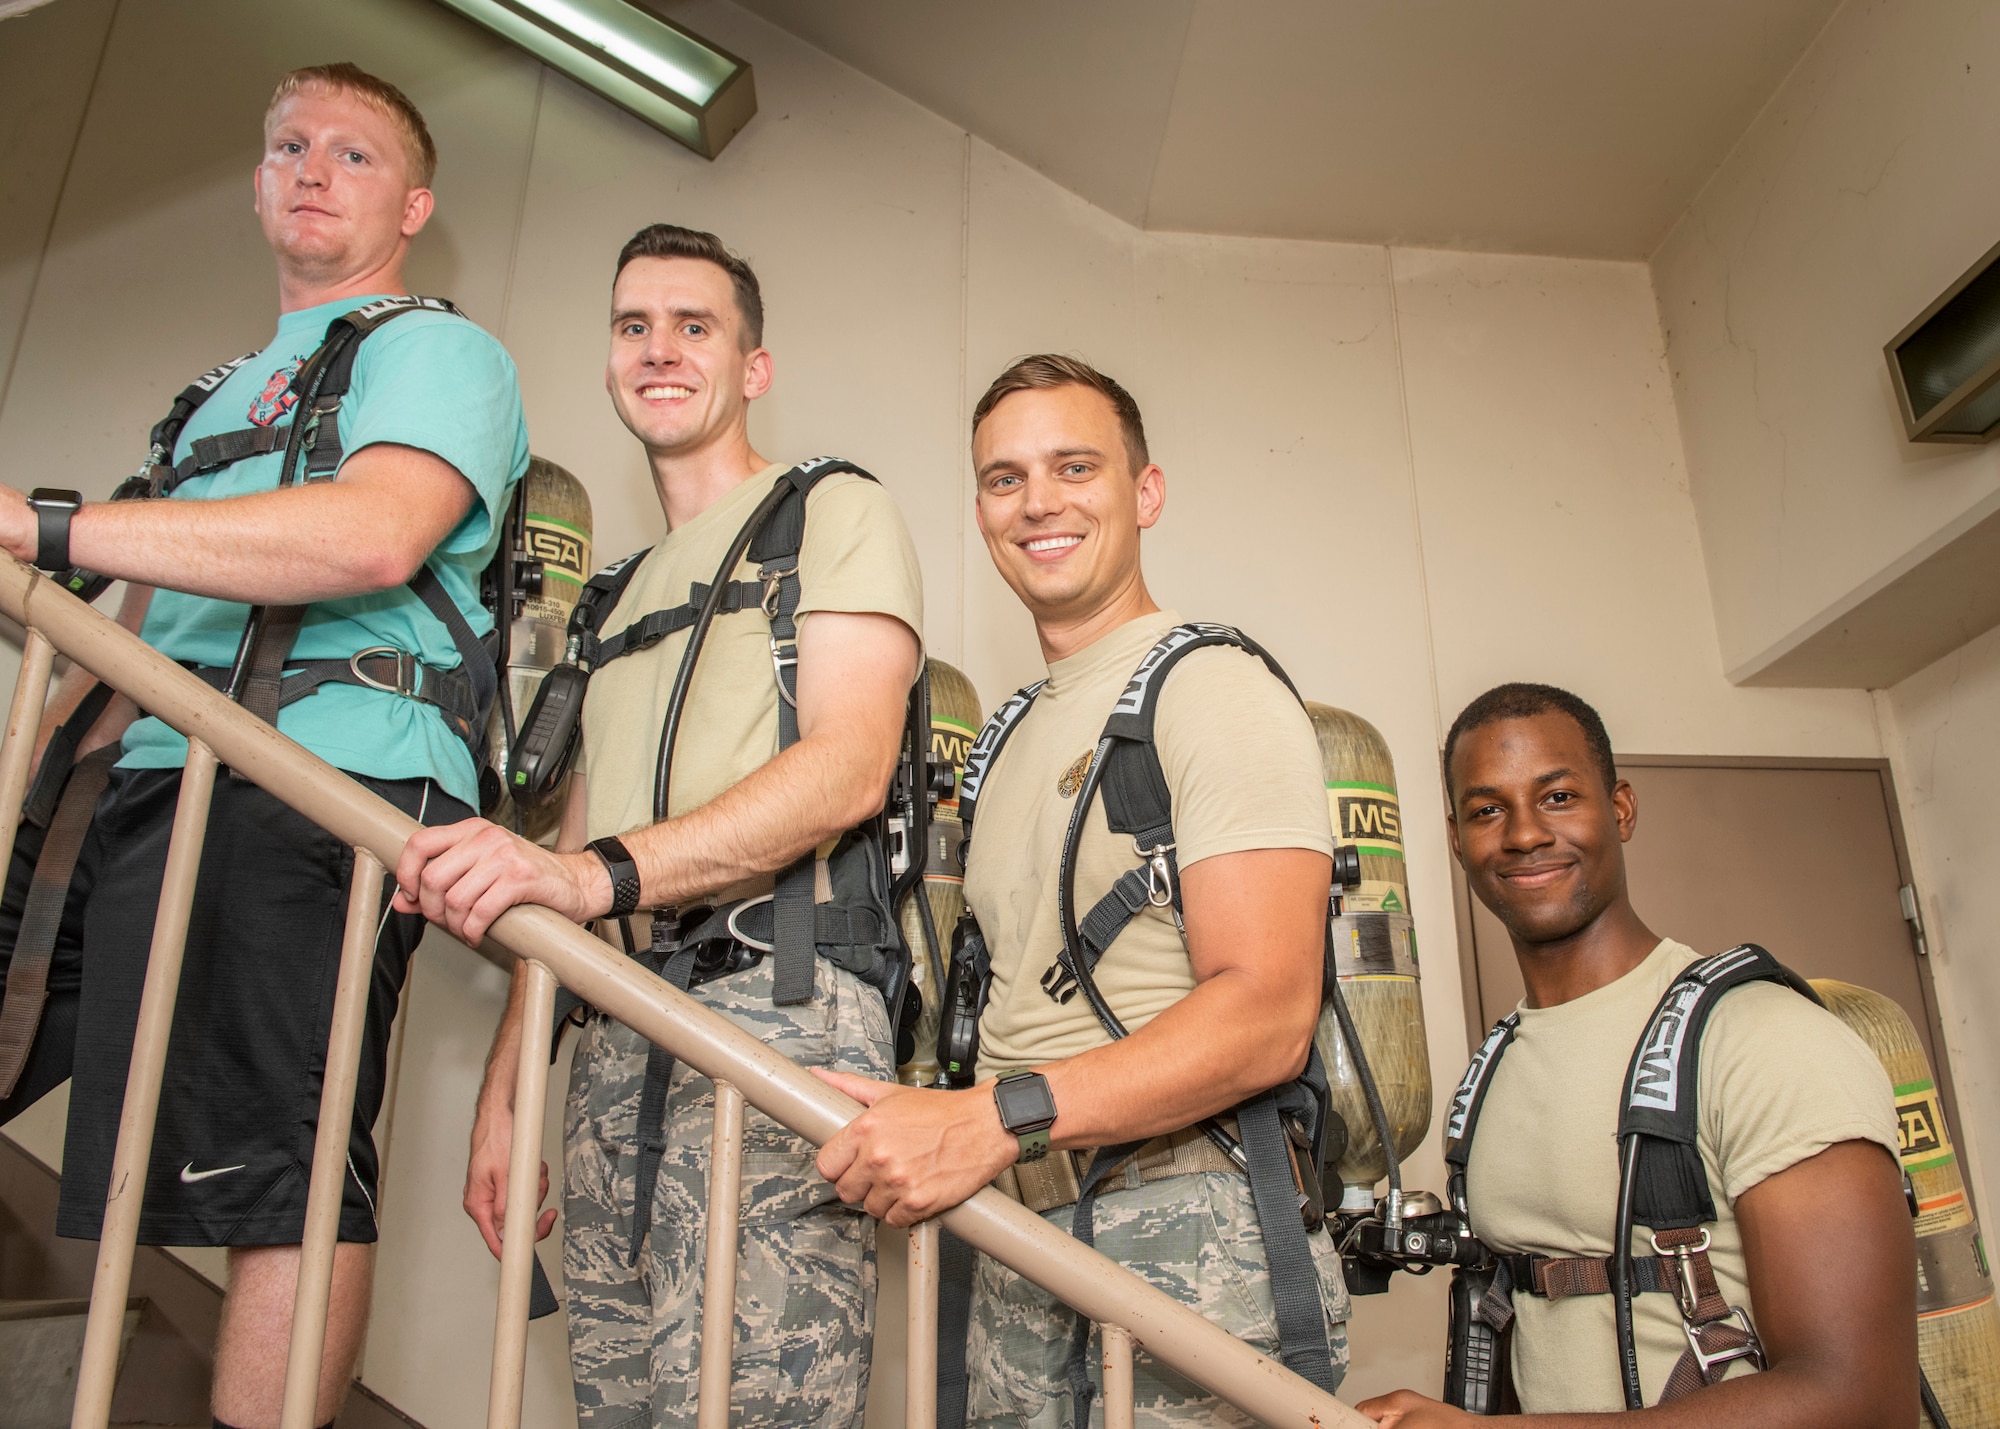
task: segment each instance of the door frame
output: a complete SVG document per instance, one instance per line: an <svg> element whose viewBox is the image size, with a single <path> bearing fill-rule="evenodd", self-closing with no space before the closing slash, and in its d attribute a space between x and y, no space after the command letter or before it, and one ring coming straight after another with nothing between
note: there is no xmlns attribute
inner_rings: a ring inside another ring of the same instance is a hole
<svg viewBox="0 0 2000 1429"><path fill-rule="evenodd" d="M1917 886L1890 763L1887 759L1766 756L1732 756L1621 754L1614 760L1619 768L1812 769L1871 772L1877 776L1887 816L1900 884ZM1455 924L1468 1057L1484 1038L1491 1023L1482 1010L1477 969L1471 892L1463 870L1454 857L1450 860ZM1933 1068L1948 1125L1963 1128L1929 952L1919 953L1909 923L1904 928L1912 933L1911 954L1918 964L1918 978L1931 1044L1938 1052L1938 1064ZM1918 905L1920 921L1923 909L1919 890Z"/></svg>

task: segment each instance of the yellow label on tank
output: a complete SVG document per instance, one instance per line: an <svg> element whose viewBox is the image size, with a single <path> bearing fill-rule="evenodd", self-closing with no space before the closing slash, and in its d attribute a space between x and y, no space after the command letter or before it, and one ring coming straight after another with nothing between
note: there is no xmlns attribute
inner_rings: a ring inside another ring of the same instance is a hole
<svg viewBox="0 0 2000 1429"><path fill-rule="evenodd" d="M1927 1079L1896 1087L1899 1146L1905 1170L1912 1172L1936 1169L1952 1162L1955 1157L1945 1124L1939 1095L1933 1082Z"/></svg>
<svg viewBox="0 0 2000 1429"><path fill-rule="evenodd" d="M590 573L591 544L589 536L561 519L530 511L525 518L524 540L528 558L541 563L543 580L540 595L524 601L524 616L564 626Z"/></svg>
<svg viewBox="0 0 2000 1429"><path fill-rule="evenodd" d="M1395 790L1385 785L1362 782L1329 782L1326 786L1332 827L1337 843L1356 846L1365 855L1401 858L1404 854L1399 801Z"/></svg>

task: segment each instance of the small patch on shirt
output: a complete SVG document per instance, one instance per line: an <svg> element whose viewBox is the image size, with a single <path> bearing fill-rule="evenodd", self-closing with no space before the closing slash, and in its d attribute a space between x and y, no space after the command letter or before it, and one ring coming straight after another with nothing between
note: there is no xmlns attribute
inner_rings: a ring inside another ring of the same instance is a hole
<svg viewBox="0 0 2000 1429"><path fill-rule="evenodd" d="M1061 775L1057 784L1057 791L1063 799L1073 798L1081 787L1090 768L1094 750L1086 750Z"/></svg>
<svg viewBox="0 0 2000 1429"><path fill-rule="evenodd" d="M290 411L297 401L297 393L291 390L291 383L301 366L301 361L295 360L274 372L250 406L247 419L256 425L269 427L280 417Z"/></svg>

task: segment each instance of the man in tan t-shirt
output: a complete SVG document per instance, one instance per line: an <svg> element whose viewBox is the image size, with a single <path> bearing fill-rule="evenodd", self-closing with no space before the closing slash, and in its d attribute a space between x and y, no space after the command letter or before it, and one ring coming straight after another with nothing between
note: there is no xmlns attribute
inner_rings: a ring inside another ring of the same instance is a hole
<svg viewBox="0 0 2000 1429"><path fill-rule="evenodd" d="M897 1089L853 1076L821 1075L872 1107L823 1148L818 1164L845 1198L898 1225L930 1217L993 1182L1069 1232L1092 1147L1137 1144L1095 1197L1094 1246L1267 1353L1278 1347L1266 1252L1248 1179L1196 1126L1301 1073L1317 1018L1333 846L1317 744L1299 700L1254 656L1229 646L1196 649L1165 675L1154 734L1171 804L1185 936L1170 906L1144 906L1095 964L1095 983L1129 1036L1115 1041L1058 967L1057 874L1065 832L1107 717L1147 652L1180 621L1152 601L1140 569L1140 536L1162 513L1165 476L1148 460L1138 408L1121 386L1072 358L1028 357L1008 368L976 407L973 429L978 524L997 567L1034 618L1049 677L980 783L967 860L966 895L992 953L992 989L979 1028L978 1085L963 1091ZM967 1351L968 1422L1054 1428L1078 1414L1066 1375L1078 1317L1048 1293L983 1256L976 1267ZM1322 1305L1323 1378L1336 1383L1346 1363L1346 1294L1331 1240L1291 1223L1296 1269ZM1138 1423L1249 1424L1245 1417L1142 1353L1135 1368ZM1138 863L1131 836L1113 836L1100 798L1087 811L1074 881L1079 915ZM1053 1124L1010 1130L995 1088L1027 1076L1053 1107Z"/></svg>
<svg viewBox="0 0 2000 1429"><path fill-rule="evenodd" d="M1707 1253L1721 1301L1747 1312L1769 1365L1759 1374L1749 1358L1728 1362L1718 1382L1658 1403L1689 1342L1675 1295L1644 1292L1633 1297L1634 1339L1648 1424L1756 1429L1873 1429L1916 1422L1918 1405L1912 1228L1900 1180L1894 1097L1880 1062L1839 1020L1787 986L1754 981L1721 995L1699 1041L1698 1147L1715 1210ZM1515 1035L1491 1073L1472 1143L1465 1188L1474 1232L1499 1253L1564 1258L1611 1256L1620 1176L1616 1136L1624 1074L1657 1002L1698 953L1646 929L1627 896L1622 848L1637 826L1636 796L1617 775L1604 724L1586 703L1552 686L1514 684L1488 691L1457 717L1445 744L1452 844L1476 895L1508 928L1527 989ZM1611 1294L1582 1291L1553 1298L1516 1283L1512 1371L1520 1406L1531 1423L1593 1424L1625 1405ZM1406 1390L1359 1406L1395 1429L1440 1429L1479 1421ZM1654 1254L1643 1225L1632 1240L1635 1260Z"/></svg>
<svg viewBox="0 0 2000 1429"><path fill-rule="evenodd" d="M840 869L858 868L853 838L833 842L882 809L920 656L921 580L912 542L891 500L873 480L835 472L809 486L797 563L795 689L777 686L783 560L740 560L732 578L754 594L715 618L695 666L664 792L656 786L663 722L689 633L684 619L654 645L635 640L601 648L583 710L583 748L555 854L477 820L418 835L398 867L399 898L474 945L507 906L534 901L599 927L714 1008L799 1063L891 1078L894 1040L883 995L849 957L808 933L792 994L776 923L773 876L796 864L821 903L841 900ZM565 1124L564 1272L579 1423L591 1429L691 1423L695 1400L713 1085L612 1019L593 1016L575 1056ZM645 617L699 601L737 534L788 470L751 450L746 413L772 382L756 276L710 234L655 224L625 245L614 280L606 381L617 413L645 448L669 534L642 559L599 632L610 643ZM867 1390L874 1282L872 1222L843 1205L813 1167L814 1147L754 1110L746 1113L731 1423L739 1425L861 1425ZM464 1204L499 1255L524 1001L517 975L478 1102ZM795 700L797 741L781 748L781 696ZM706 910L748 899L737 920Z"/></svg>

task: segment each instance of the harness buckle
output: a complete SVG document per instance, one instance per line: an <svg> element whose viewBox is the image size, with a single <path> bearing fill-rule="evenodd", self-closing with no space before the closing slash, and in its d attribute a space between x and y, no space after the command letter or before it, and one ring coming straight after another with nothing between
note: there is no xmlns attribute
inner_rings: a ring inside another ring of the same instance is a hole
<svg viewBox="0 0 2000 1429"><path fill-rule="evenodd" d="M351 672L360 683L368 687L407 698L414 697L420 688L421 672L416 656L392 646L379 645L359 650L349 657L348 664ZM397 662L396 684L384 683L362 670L361 663L364 659L378 658L384 656L393 657Z"/></svg>
<svg viewBox="0 0 2000 1429"><path fill-rule="evenodd" d="M782 581L786 578L797 574L797 565L781 570L764 570L760 572L764 587L762 601L762 610L767 619L777 618Z"/></svg>
<svg viewBox="0 0 2000 1429"><path fill-rule="evenodd" d="M796 700L786 683L785 672L788 668L795 669L798 663L796 646L785 647L775 636L771 636L768 641L774 672L774 677L779 695L785 704L797 709ZM789 647L791 654L784 653Z"/></svg>
<svg viewBox="0 0 2000 1429"><path fill-rule="evenodd" d="M739 927L738 920L749 908L774 902L774 895L769 893L741 901L729 914L726 920L726 928L731 937L743 945L768 954L775 951L774 944L749 937Z"/></svg>
<svg viewBox="0 0 2000 1429"><path fill-rule="evenodd" d="M1158 908L1170 907L1173 903L1173 871L1167 855L1177 847L1173 842L1164 843L1151 848L1143 847L1135 837L1134 849L1137 854L1147 860L1148 880L1147 896L1149 905Z"/></svg>
<svg viewBox="0 0 2000 1429"><path fill-rule="evenodd" d="M1764 1369L1766 1362L1761 1342L1745 1310L1739 1306L1731 1306L1723 1316L1700 1327L1684 1319L1683 1328L1689 1347L1689 1352L1696 1362L1704 1384L1713 1384L1720 1378L1715 1369L1742 1359L1750 1359L1758 1369ZM1712 1353L1704 1350L1699 1337L1700 1331L1717 1326L1727 1326L1733 1320L1746 1339L1744 1344L1726 1348Z"/></svg>
<svg viewBox="0 0 2000 1429"><path fill-rule="evenodd" d="M1661 1246L1657 1232L1651 1234L1650 1239L1656 1255L1664 1256L1671 1253L1675 1258L1678 1277L1676 1293L1685 1325L1692 1326L1701 1298L1692 1257L1707 1252L1711 1242L1710 1232L1705 1227L1700 1230L1700 1241L1692 1245L1678 1245L1669 1249Z"/></svg>

